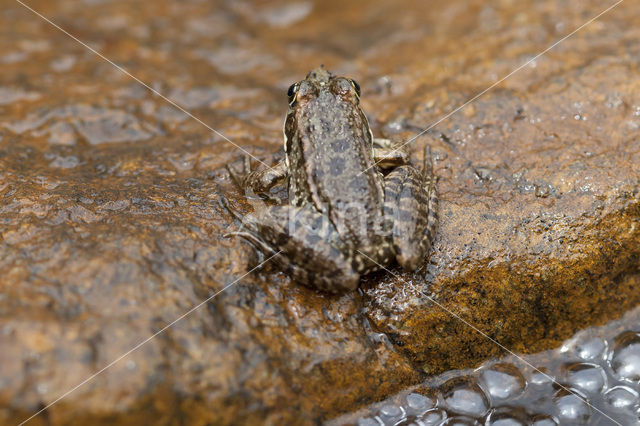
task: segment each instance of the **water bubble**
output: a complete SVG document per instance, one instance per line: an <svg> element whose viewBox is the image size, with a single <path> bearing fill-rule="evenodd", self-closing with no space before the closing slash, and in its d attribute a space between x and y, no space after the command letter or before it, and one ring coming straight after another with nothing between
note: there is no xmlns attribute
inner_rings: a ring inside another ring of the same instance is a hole
<svg viewBox="0 0 640 426"><path fill-rule="evenodd" d="M396 405L389 404L383 406L379 411L379 417L386 425L389 424L393 425L404 418L405 414L404 410L400 407Z"/></svg>
<svg viewBox="0 0 640 426"><path fill-rule="evenodd" d="M477 421L472 418L461 416L455 416L457 417L452 417L447 419L446 421L442 423L442 426L475 426L480 424Z"/></svg>
<svg viewBox="0 0 640 426"><path fill-rule="evenodd" d="M536 386L544 386L549 384L553 382L553 376L545 369L540 369L540 370L533 372L529 380L529 384Z"/></svg>
<svg viewBox="0 0 640 426"><path fill-rule="evenodd" d="M586 339L577 343L574 349L575 354L584 360L592 360L602 356L606 349L606 342L599 338L594 337L592 338Z"/></svg>
<svg viewBox="0 0 640 426"><path fill-rule="evenodd" d="M605 395L605 399L607 403L616 408L620 408L622 409L630 407L638 403L639 399L638 393L634 390L626 386L616 386L607 391Z"/></svg>
<svg viewBox="0 0 640 426"><path fill-rule="evenodd" d="M622 380L633 381L640 381L640 334L635 332L627 331L616 337L611 356L610 363L615 375Z"/></svg>
<svg viewBox="0 0 640 426"><path fill-rule="evenodd" d="M434 407L435 403L432 399L428 397L421 394L416 393L412 393L406 396L406 401L407 413L410 415L420 415L430 409Z"/></svg>
<svg viewBox="0 0 640 426"><path fill-rule="evenodd" d="M47 393L49 389L49 385L45 383L39 383L36 388L38 393L42 395L46 394Z"/></svg>
<svg viewBox="0 0 640 426"><path fill-rule="evenodd" d="M555 409L558 417L562 422L575 422L579 424L586 424L591 416L591 408L585 401L584 397L574 390L570 392L564 389L560 389L554 396L553 400L555 405Z"/></svg>
<svg viewBox="0 0 640 426"><path fill-rule="evenodd" d="M440 425L447 417L447 412L441 409L432 409L423 414L419 423L421 426L425 426Z"/></svg>
<svg viewBox="0 0 640 426"><path fill-rule="evenodd" d="M443 384L441 389L445 406L455 413L478 417L482 416L487 410L489 406L488 398L477 383L470 378L464 377L458 377L449 380Z"/></svg>
<svg viewBox="0 0 640 426"><path fill-rule="evenodd" d="M528 423L520 421L520 420L509 417L504 417L506 418L495 419L497 420L486 423L485 424L489 426L526 426Z"/></svg>
<svg viewBox="0 0 640 426"><path fill-rule="evenodd" d="M551 417L547 415L542 414L540 415L536 415L532 420L531 425L534 426L557 426L558 422L554 419Z"/></svg>
<svg viewBox="0 0 640 426"><path fill-rule="evenodd" d="M485 421L485 425L490 426L523 426L528 425L527 416L523 409L510 407L500 407L490 412Z"/></svg>
<svg viewBox="0 0 640 426"><path fill-rule="evenodd" d="M590 394L600 393L606 386L606 375L602 368L596 364L582 363L578 363L566 366L564 374L566 382L570 384L573 387L578 388Z"/></svg>
<svg viewBox="0 0 640 426"><path fill-rule="evenodd" d="M360 418L357 423L357 426L381 426L380 422L375 419L371 418Z"/></svg>
<svg viewBox="0 0 640 426"><path fill-rule="evenodd" d="M520 371L514 365L506 363L497 364L482 372L481 377L487 391L492 398L500 400L504 400L518 396L525 390L526 382Z"/></svg>

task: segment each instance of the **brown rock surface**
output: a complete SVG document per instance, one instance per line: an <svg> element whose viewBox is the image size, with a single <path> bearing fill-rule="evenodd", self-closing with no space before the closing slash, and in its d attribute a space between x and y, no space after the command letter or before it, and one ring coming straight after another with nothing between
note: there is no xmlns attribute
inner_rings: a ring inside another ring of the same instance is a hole
<svg viewBox="0 0 640 426"><path fill-rule="evenodd" d="M630 3L622 4L415 141L416 158L426 142L433 145L441 195L441 225L427 274L379 273L364 280L361 291L334 298L299 286L272 267L244 276L257 262L249 246L220 236L234 224L217 203L221 192L241 203L222 166L240 158L241 152L18 4L12 2L0 12L0 349L0 424L16 424L53 401L238 278L238 282L34 418L31 424L195 424L248 422L307 423L331 417L388 395L425 377L422 373L476 365L500 348L427 300L425 293L512 350L530 352L553 346L584 325L605 322L640 301L640 293L623 278L638 265L638 162L640 155L639 10ZM412 127L433 123L610 5L604 2L452 2L434 5L405 2L155 2L152 8L133 3L59 0L55 2L33 1L30 5L242 146L269 162L280 147L286 87L320 62L359 81L374 130L402 140L416 133Z"/></svg>

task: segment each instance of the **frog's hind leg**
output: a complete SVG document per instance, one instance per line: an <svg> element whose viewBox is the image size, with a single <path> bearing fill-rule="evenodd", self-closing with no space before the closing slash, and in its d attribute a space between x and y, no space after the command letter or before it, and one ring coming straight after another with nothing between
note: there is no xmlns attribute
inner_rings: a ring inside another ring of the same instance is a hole
<svg viewBox="0 0 640 426"><path fill-rule="evenodd" d="M405 146L401 145L394 146L394 144L390 139L373 138L373 145L374 161L381 169L388 169L409 163L409 154Z"/></svg>
<svg viewBox="0 0 640 426"><path fill-rule="evenodd" d="M343 254L344 249L338 237L338 233L328 219L320 213L309 208L286 205L282 206L271 206L254 215L250 214L243 218L244 231L230 234L243 237L268 256L276 254L274 260L298 282L332 293L356 289L358 285L360 276L353 268L351 259Z"/></svg>
<svg viewBox="0 0 640 426"><path fill-rule="evenodd" d="M413 166L402 166L395 169L385 178L385 216L392 218L392 238L397 261L404 269L415 270L421 266L429 252L434 235L438 220L437 212L438 206L438 200L435 185L436 181L430 159L428 167L426 157L430 156L425 151L425 163L421 174Z"/></svg>

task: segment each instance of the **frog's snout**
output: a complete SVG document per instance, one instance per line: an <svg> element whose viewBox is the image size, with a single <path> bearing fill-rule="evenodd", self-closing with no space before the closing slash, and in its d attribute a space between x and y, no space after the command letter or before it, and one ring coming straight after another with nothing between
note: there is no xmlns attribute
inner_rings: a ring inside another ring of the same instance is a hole
<svg viewBox="0 0 640 426"><path fill-rule="evenodd" d="M315 80L321 85L327 84L332 77L332 74L321 65L321 67L313 69L307 74L306 79L311 80Z"/></svg>

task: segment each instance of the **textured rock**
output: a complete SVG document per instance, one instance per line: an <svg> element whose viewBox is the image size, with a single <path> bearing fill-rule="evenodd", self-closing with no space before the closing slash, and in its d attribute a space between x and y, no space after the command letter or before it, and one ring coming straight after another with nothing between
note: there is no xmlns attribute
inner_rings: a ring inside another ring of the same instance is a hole
<svg viewBox="0 0 640 426"><path fill-rule="evenodd" d="M640 124L638 10L624 3L417 140L412 147L417 160L427 142L437 156L442 222L426 274L379 273L364 279L362 290L334 298L297 285L271 266L244 276L258 261L245 243L221 237L236 225L218 203L220 193L248 211L222 166L240 159L242 152L15 3L0 11L0 351L0 424L20 422L239 278L243 278L35 418L33 424L311 423L380 400L434 371L477 365L500 349L427 300L425 293L512 350L533 351L553 346L582 326L613 318L640 299L627 274L636 270L638 255L638 168ZM159 2L144 10L132 3L60 0L56 2L34 1L31 5L252 153L271 163L280 148L286 87L319 63L358 79L374 130L402 140L443 116L605 8L605 3L506 2L491 6L479 1L436 5L390 2L251 3L247 2Z"/></svg>
<svg viewBox="0 0 640 426"><path fill-rule="evenodd" d="M553 73L545 80L526 86L497 89L474 103L471 111L453 116L430 135L430 143L438 146L441 202L439 239L427 270L426 283L400 284L394 279L366 290L370 317L378 330L388 333L399 348L427 373L473 365L473 360L500 354L500 347L430 301L427 296L507 347L520 352L535 352L558 344L587 321L599 323L616 317L640 301L640 292L623 277L637 271L640 252L640 81L638 77L639 54L623 48L616 56L603 56L586 61L575 67L567 66L569 53L553 63L553 55L538 65L538 73ZM417 115L409 120L426 122L430 121ZM608 47L614 51L619 43L612 41Z"/></svg>

